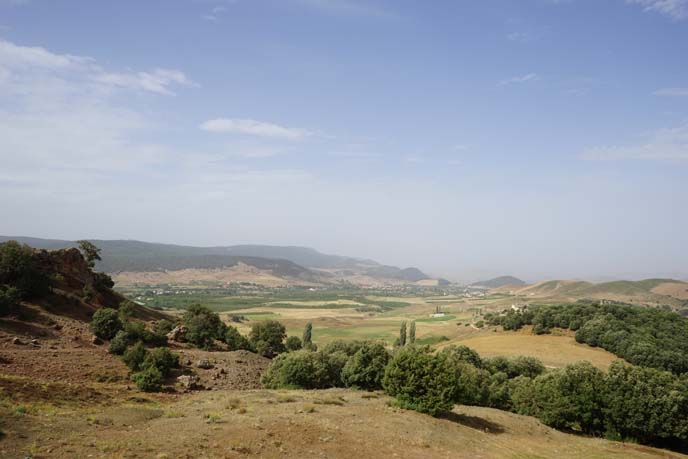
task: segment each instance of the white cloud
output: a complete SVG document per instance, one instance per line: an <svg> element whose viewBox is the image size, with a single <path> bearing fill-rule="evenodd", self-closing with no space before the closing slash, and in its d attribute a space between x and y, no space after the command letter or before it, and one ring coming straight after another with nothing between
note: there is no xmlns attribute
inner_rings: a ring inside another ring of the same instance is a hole
<svg viewBox="0 0 688 459"><path fill-rule="evenodd" d="M155 69L149 72L109 72L100 67L93 58L68 54L57 54L40 47L19 46L8 41L0 40L0 70L3 74L16 76L17 81L25 81L36 76L41 71L39 76L72 80L77 79L85 83L97 84L103 87L116 87L170 95L174 94L170 88L175 85L188 86L196 86L182 71L169 69Z"/></svg>
<svg viewBox="0 0 688 459"><path fill-rule="evenodd" d="M653 92L653 95L659 96L678 97L688 97L688 88L665 88Z"/></svg>
<svg viewBox="0 0 688 459"><path fill-rule="evenodd" d="M625 0L630 4L636 4L641 6L646 12L653 11L667 16L675 20L679 20L688 19L688 0Z"/></svg>
<svg viewBox="0 0 688 459"><path fill-rule="evenodd" d="M498 83L498 86L505 86L515 84L519 84L538 81L541 80L541 77L535 73L530 73L522 75L516 76L503 80Z"/></svg>
<svg viewBox="0 0 688 459"><path fill-rule="evenodd" d="M237 119L219 118L205 121L200 126L201 129L210 132L221 133L225 132L275 138L279 138L291 140L301 140L312 135L312 133L306 130L295 128L290 128L266 122L263 122L250 119Z"/></svg>
<svg viewBox="0 0 688 459"><path fill-rule="evenodd" d="M603 146L590 148L584 151L582 155L582 159L606 161L619 160L644 160L667 161L684 161L688 160L688 122L680 126L673 128L668 128L660 129L648 135L645 141L637 145L617 146Z"/></svg>

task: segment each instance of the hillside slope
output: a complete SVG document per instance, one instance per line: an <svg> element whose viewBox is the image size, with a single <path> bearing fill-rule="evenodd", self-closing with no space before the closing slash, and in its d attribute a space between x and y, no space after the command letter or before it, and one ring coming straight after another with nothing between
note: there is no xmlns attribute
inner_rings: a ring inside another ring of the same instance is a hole
<svg viewBox="0 0 688 459"><path fill-rule="evenodd" d="M513 276L501 276L489 280L481 281L471 284L473 286L479 287L494 288L498 288L506 286L522 286L526 284L524 281Z"/></svg>

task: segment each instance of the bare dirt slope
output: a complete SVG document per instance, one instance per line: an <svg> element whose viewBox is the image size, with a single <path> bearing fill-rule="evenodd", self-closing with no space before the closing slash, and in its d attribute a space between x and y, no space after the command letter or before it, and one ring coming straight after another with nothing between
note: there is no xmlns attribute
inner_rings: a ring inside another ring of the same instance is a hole
<svg viewBox="0 0 688 459"><path fill-rule="evenodd" d="M257 391L202 392L178 398L161 396L129 399L117 404L63 405L58 409L40 404L29 406L19 414L16 407L5 402L2 407L5 437L0 442L0 457L66 458L81 457L106 458L329 458L333 459L394 457L401 458L682 458L687 456L651 448L565 434L546 427L534 419L490 409L458 406L450 416L439 419L389 406L389 399L381 395L344 390L310 391Z"/></svg>

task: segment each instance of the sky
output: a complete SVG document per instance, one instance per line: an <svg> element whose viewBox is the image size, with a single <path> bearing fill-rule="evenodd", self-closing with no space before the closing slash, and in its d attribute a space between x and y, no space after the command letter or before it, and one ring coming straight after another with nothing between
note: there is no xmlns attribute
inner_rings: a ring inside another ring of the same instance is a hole
<svg viewBox="0 0 688 459"><path fill-rule="evenodd" d="M323 252L364 257L399 266L417 266L434 275L465 282L508 273L529 281L560 278L603 279L661 277L688 278L688 0L166 0L99 2L84 0L0 0L0 234L69 239L131 239L202 246L250 243L311 246Z"/></svg>

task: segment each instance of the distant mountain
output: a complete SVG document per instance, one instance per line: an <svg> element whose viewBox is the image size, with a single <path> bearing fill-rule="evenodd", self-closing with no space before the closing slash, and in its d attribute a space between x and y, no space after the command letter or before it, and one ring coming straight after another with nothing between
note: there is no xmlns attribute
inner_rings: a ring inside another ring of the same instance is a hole
<svg viewBox="0 0 688 459"><path fill-rule="evenodd" d="M525 282L515 277L511 276L501 276L488 280L474 283L472 286L480 287L493 288L498 288L509 285L518 286L522 286L526 284Z"/></svg>
<svg viewBox="0 0 688 459"><path fill-rule="evenodd" d="M211 269L236 266L240 263L262 270L268 270L275 275L317 282L325 280L342 272L360 274L377 279L387 279L408 282L414 282L431 278L416 268L402 268L382 265L374 261L365 259L325 254L311 248L291 246L245 245L208 247L197 247L126 240L90 240L102 250L101 255L103 260L96 265L97 269L110 273L125 272L145 272L190 269ZM78 243L71 241L9 236L0 236L0 242L12 239L31 246L51 250L76 247Z"/></svg>

